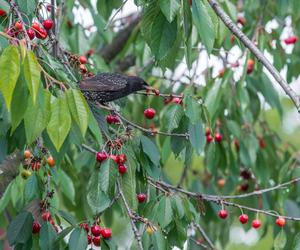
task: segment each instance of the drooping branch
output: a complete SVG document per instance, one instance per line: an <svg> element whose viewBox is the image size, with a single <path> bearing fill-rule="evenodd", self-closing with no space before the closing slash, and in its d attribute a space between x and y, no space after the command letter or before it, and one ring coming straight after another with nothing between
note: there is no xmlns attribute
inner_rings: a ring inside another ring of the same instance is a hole
<svg viewBox="0 0 300 250"><path fill-rule="evenodd" d="M228 29L250 50L253 54L268 70L274 78L293 102L299 113L300 111L300 101L299 97L296 93L288 84L280 74L278 71L269 61L264 55L255 45L238 27L225 12L220 6L216 0L207 0L214 11L217 15L223 22Z"/></svg>

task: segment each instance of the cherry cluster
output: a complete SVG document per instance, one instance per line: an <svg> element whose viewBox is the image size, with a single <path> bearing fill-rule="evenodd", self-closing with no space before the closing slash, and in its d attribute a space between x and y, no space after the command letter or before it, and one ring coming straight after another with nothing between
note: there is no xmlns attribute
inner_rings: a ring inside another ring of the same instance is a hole
<svg viewBox="0 0 300 250"><path fill-rule="evenodd" d="M85 223L81 223L80 226L81 227L86 231L87 235L88 244L92 244L92 243L96 246L100 246L101 244L101 237L104 237L102 238L107 239L111 238L112 234L112 230L109 228L105 227L101 228L99 224L96 221L90 228L90 225L88 223L84 222Z"/></svg>
<svg viewBox="0 0 300 250"><path fill-rule="evenodd" d="M212 139L213 141L213 135L212 137L210 128L207 127L205 131L206 141L207 144L211 143ZM214 136L215 142L220 143L222 141L223 137L218 131Z"/></svg>
<svg viewBox="0 0 300 250"><path fill-rule="evenodd" d="M96 158L97 162L101 163L110 158L111 159L118 165L118 170L121 175L125 174L127 170L125 163L127 160L127 156L124 154L115 155L111 154L107 154L107 153L103 151L101 152L97 152L96 154Z"/></svg>

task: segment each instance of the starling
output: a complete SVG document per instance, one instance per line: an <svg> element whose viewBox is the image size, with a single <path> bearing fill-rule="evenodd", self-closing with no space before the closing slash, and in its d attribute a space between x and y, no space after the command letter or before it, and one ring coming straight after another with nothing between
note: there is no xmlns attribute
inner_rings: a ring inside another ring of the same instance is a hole
<svg viewBox="0 0 300 250"><path fill-rule="evenodd" d="M151 87L142 79L136 76L128 76L120 74L114 73L100 73L92 77L82 80L79 85L80 89L87 100L94 102L96 101L102 103L113 101L120 98L124 97L130 94L140 90L145 90Z"/></svg>

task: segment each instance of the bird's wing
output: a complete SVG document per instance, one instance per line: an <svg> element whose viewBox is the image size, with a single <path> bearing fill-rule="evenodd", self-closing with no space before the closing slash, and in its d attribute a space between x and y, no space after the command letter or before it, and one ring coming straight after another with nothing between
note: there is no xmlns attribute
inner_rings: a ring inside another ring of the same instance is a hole
<svg viewBox="0 0 300 250"><path fill-rule="evenodd" d="M108 92L115 91L121 91L126 87L127 83L127 77L120 74L112 73L100 73L102 74L98 74L93 77L85 79L80 82L80 88L81 90L90 91L110 91Z"/></svg>

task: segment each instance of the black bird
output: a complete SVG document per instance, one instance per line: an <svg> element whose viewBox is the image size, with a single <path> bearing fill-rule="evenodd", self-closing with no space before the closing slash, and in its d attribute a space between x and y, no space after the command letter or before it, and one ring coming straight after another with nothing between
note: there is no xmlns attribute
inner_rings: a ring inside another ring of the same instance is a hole
<svg viewBox="0 0 300 250"><path fill-rule="evenodd" d="M92 77L82 80L79 85L80 89L87 100L94 102L96 101L102 103L113 101L126 96L137 91L142 90L150 89L150 87L143 79L136 76L128 76L116 73L100 73Z"/></svg>

